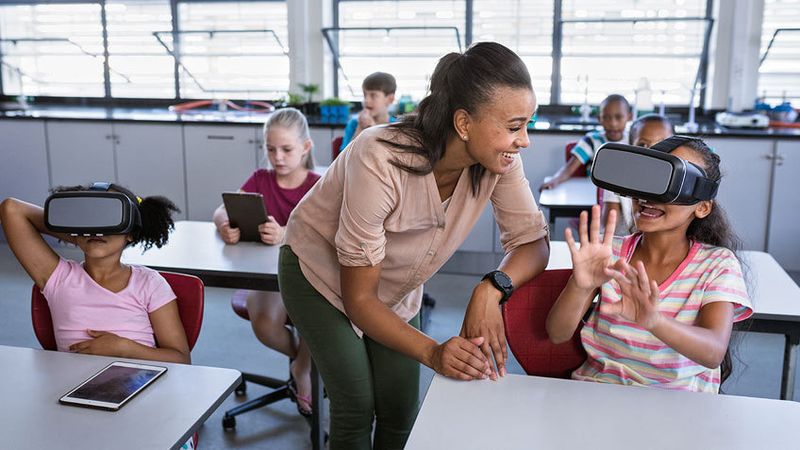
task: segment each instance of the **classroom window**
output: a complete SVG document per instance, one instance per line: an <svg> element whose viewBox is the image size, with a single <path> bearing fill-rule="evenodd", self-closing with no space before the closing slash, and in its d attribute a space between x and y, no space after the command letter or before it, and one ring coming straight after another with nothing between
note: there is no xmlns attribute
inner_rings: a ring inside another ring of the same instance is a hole
<svg viewBox="0 0 800 450"><path fill-rule="evenodd" d="M767 102L774 104L785 100L797 103L800 99L800 39L800 8L800 4L796 1L780 0L767 0L764 6L764 11L761 42L761 56L763 57L776 30L782 28L791 28L795 31L782 31L777 34L768 53L759 66L758 90L758 96L764 97Z"/></svg>
<svg viewBox="0 0 800 450"><path fill-rule="evenodd" d="M439 59L446 53L464 49L465 4L463 0L436 0L432 1L339 1L339 28L419 27L438 27L433 29L404 30L400 29L352 30L342 30L331 34L334 43L338 40L339 60L341 67L338 71L338 96L352 100L362 100L361 82L370 73L380 71L391 73L397 79L397 97L408 95L417 100L425 96L431 75ZM453 27L448 29L439 27Z"/></svg>
<svg viewBox="0 0 800 450"><path fill-rule="evenodd" d="M109 58L109 76L112 96L130 98L175 98L174 67L174 60L156 38L155 32L165 32L163 38L167 40L168 46L172 41L172 21L169 0L107 0L106 6Z"/></svg>
<svg viewBox="0 0 800 450"><path fill-rule="evenodd" d="M87 97L101 97L105 95L104 84L104 55L100 5L96 3L78 3L74 4L0 5L0 51L2 55L2 85L4 95Z"/></svg>
<svg viewBox="0 0 800 450"><path fill-rule="evenodd" d="M474 0L473 13L473 41L496 41L508 47L517 53L525 63L530 73L538 104L550 104L552 61L552 43L554 0Z"/></svg>
<svg viewBox="0 0 800 450"><path fill-rule="evenodd" d="M672 2L653 0L565 0L561 3L563 20L560 67L560 92L559 103L570 104L583 103L587 82L589 103L597 104L609 93L623 94L633 103L637 87L649 83L654 103L687 105L701 59L706 21L675 20L706 16L706 0L679 0ZM667 19L662 21L621 22L617 19ZM596 19L615 20L601 23Z"/></svg>
<svg viewBox="0 0 800 450"><path fill-rule="evenodd" d="M190 2L184 1L179 4L178 14L179 20L180 65L179 76L181 87L181 96L185 98L272 99L283 97L289 89L289 59L287 15L286 1L251 2Z"/></svg>

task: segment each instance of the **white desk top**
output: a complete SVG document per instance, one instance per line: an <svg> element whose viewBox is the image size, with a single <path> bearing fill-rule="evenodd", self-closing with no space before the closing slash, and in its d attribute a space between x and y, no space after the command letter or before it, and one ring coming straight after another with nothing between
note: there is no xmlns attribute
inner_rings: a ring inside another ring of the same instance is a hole
<svg viewBox="0 0 800 450"><path fill-rule="evenodd" d="M573 177L560 184L555 188L541 191L539 200L539 204L544 207L552 208L565 207L573 208L580 207L590 207L597 203L597 188L588 177Z"/></svg>
<svg viewBox="0 0 800 450"><path fill-rule="evenodd" d="M429 388L406 447L410 450L417 449L575 449L585 448L618 450L625 449L762 449L794 447L800 440L800 403L788 401L671 391L517 375L509 375L497 382L485 381L459 382L436 375Z"/></svg>
<svg viewBox="0 0 800 450"><path fill-rule="evenodd" d="M177 221L175 225L175 229L171 234L167 245L159 249L154 247L143 254L140 247L127 248L123 253L122 259L124 263L144 265L164 270L180 268L200 273L222 274L228 277L237 276L245 276L259 278L276 278L278 262L279 246L262 244L257 242L240 242L234 245L226 245L216 231L215 225L211 222L193 221Z"/></svg>
<svg viewBox="0 0 800 450"><path fill-rule="evenodd" d="M0 438L0 447L14 450L69 449L164 449L180 447L221 403L240 381L240 372L231 369L142 361L168 367L168 371L118 411L114 412L58 404L58 398L113 361L127 361L123 359L5 346L0 346Z"/></svg>
<svg viewBox="0 0 800 450"><path fill-rule="evenodd" d="M784 320L800 322L800 288L771 255L764 252L754 251L743 251L740 255L749 270L749 274L746 277L754 305L754 319L765 319ZM563 269L572 267L571 258L568 247L565 241L551 241L551 247L550 258L547 269Z"/></svg>

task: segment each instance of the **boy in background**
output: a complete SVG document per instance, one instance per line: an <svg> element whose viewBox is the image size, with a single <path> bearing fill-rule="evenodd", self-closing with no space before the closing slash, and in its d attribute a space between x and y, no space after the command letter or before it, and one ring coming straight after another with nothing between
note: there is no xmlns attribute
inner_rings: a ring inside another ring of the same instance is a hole
<svg viewBox="0 0 800 450"><path fill-rule="evenodd" d="M583 136L571 151L571 159L564 165L546 182L541 186L540 190L550 189L554 188L571 177L580 167L591 163L595 150L607 142L619 142L628 143L628 134L626 128L626 123L632 119L631 108L629 103L624 96L617 94L611 94L604 99L600 105L599 122L602 127L602 131L592 131Z"/></svg>
<svg viewBox="0 0 800 450"><path fill-rule="evenodd" d="M375 72L366 77L362 83L362 89L364 97L363 104L363 110L347 124L340 149L341 151L364 130L375 125L395 122L395 118L389 114L389 108L395 99L396 81L392 75L384 72Z"/></svg>

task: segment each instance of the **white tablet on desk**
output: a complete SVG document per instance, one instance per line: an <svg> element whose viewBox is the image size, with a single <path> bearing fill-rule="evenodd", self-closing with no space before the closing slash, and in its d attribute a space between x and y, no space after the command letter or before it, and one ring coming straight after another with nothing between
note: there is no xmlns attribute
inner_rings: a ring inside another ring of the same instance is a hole
<svg viewBox="0 0 800 450"><path fill-rule="evenodd" d="M58 402L65 404L91 407L116 411L168 370L166 367L124 362L113 362L60 398Z"/></svg>

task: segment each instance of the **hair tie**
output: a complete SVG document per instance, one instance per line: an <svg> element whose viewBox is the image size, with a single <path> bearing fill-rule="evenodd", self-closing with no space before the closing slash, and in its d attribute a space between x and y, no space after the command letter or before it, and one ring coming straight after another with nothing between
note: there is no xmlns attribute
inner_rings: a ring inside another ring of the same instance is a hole
<svg viewBox="0 0 800 450"><path fill-rule="evenodd" d="M141 197L137 196L136 195L137 203L140 204L141 204L143 200L142 199Z"/></svg>

